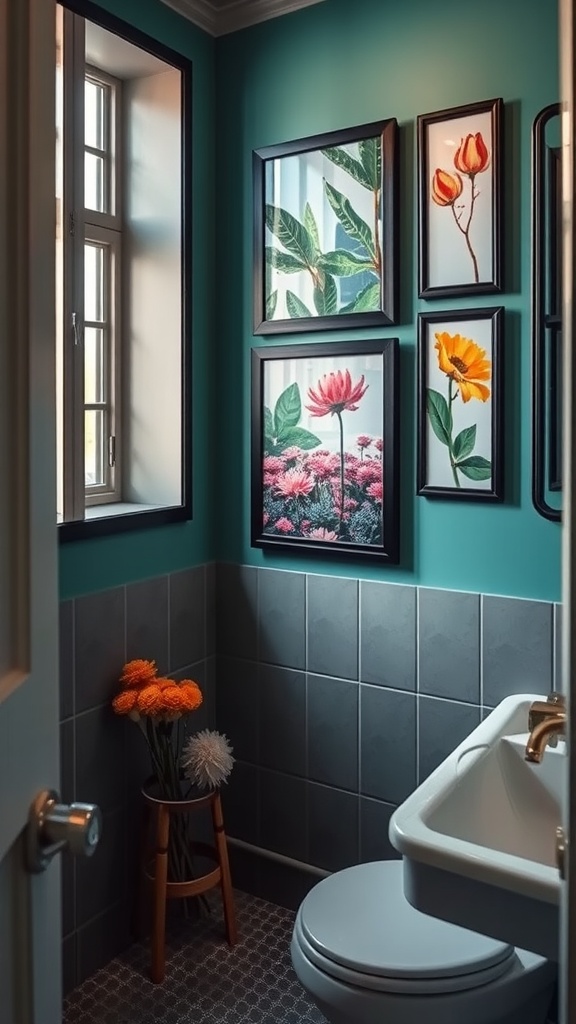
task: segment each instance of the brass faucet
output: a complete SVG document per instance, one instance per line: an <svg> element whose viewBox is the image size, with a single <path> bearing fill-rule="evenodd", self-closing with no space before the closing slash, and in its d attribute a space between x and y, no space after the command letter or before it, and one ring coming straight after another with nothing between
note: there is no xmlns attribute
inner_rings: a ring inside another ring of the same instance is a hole
<svg viewBox="0 0 576 1024"><path fill-rule="evenodd" d="M559 734L564 734L566 721L566 699L561 693L552 692L545 701L536 701L531 704L529 711L529 729L530 733L525 752L525 759L530 762L541 763L546 745L556 747Z"/></svg>

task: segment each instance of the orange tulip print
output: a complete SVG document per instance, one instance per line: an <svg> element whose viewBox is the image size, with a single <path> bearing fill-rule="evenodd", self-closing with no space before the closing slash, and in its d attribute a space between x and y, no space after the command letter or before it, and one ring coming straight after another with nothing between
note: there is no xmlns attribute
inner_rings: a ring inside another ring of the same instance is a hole
<svg viewBox="0 0 576 1024"><path fill-rule="evenodd" d="M454 171L436 168L431 183L431 198L436 205L450 208L457 228L463 238L473 266L474 283L479 283L480 277L477 256L470 237L476 202L480 194L476 181L477 175L487 170L490 165L490 152L480 131L461 138L453 159ZM466 188L463 178L469 180Z"/></svg>

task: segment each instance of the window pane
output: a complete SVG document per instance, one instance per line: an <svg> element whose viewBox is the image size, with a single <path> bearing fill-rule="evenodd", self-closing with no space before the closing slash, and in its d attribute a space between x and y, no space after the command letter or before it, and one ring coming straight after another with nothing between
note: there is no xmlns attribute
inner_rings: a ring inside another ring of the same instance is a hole
<svg viewBox="0 0 576 1024"><path fill-rule="evenodd" d="M102 157L97 156L90 152L85 152L85 207L100 212L105 212L105 204L104 179L105 172L104 161Z"/></svg>
<svg viewBox="0 0 576 1024"><path fill-rule="evenodd" d="M85 351L84 355L85 371L85 391L84 400L87 405L104 401L104 361L103 357L104 331L98 328L85 327Z"/></svg>
<svg viewBox="0 0 576 1024"><path fill-rule="evenodd" d="M85 246L85 318L86 322L95 321L103 321L104 295L103 289L104 279L104 247L88 242Z"/></svg>
<svg viewBox="0 0 576 1024"><path fill-rule="evenodd" d="M104 87L90 80L85 80L85 145L104 150L104 127L105 93Z"/></svg>
<svg viewBox="0 0 576 1024"><path fill-rule="evenodd" d="M105 480L104 433L104 414L102 410L85 410L85 486L88 487L103 484Z"/></svg>

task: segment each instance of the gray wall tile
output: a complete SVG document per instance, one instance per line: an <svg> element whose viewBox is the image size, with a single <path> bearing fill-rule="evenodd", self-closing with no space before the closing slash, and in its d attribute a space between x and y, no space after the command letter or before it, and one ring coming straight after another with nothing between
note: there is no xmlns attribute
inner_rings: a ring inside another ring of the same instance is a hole
<svg viewBox="0 0 576 1024"><path fill-rule="evenodd" d="M264 766L289 773L302 776L306 775L306 678L304 673L262 664L259 672L260 718L260 762Z"/></svg>
<svg viewBox="0 0 576 1024"><path fill-rule="evenodd" d="M257 631L258 601L258 570L252 567L229 564L218 564L216 571L216 608L217 630L217 650L220 655L256 660L258 654Z"/></svg>
<svg viewBox="0 0 576 1024"><path fill-rule="evenodd" d="M79 597L75 601L75 710L77 714L110 701L118 689L118 680L125 662L125 587L119 587Z"/></svg>
<svg viewBox="0 0 576 1024"><path fill-rule="evenodd" d="M65 998L78 984L77 975L77 949L76 934L72 934L64 939L62 946L62 994Z"/></svg>
<svg viewBox="0 0 576 1024"><path fill-rule="evenodd" d="M216 654L216 567L214 562L205 564L205 604L206 626L206 652L207 656L212 656Z"/></svg>
<svg viewBox="0 0 576 1024"><path fill-rule="evenodd" d="M77 882L76 908L77 926L80 927L97 915L106 911L110 905L122 899L126 886L126 877L124 855L125 831L125 821L122 808L104 815L101 838L94 853L90 858L82 857L77 858L76 870Z"/></svg>
<svg viewBox="0 0 576 1024"><path fill-rule="evenodd" d="M203 565L171 574L169 580L169 634L170 640L169 655L171 672L199 661L205 657L206 649L205 591L204 566Z"/></svg>
<svg viewBox="0 0 576 1024"><path fill-rule="evenodd" d="M416 784L416 695L398 692L377 687L360 684L360 792L364 795L372 796L391 803L399 804L412 792Z"/></svg>
<svg viewBox="0 0 576 1024"><path fill-rule="evenodd" d="M260 845L260 774L258 768L237 760L234 765L227 784L222 787L221 793L225 831L227 835L255 845Z"/></svg>
<svg viewBox="0 0 576 1024"><path fill-rule="evenodd" d="M411 586L361 581L360 586L360 677L362 681L401 689L416 690L416 588Z"/></svg>
<svg viewBox="0 0 576 1024"><path fill-rule="evenodd" d="M313 783L308 783L308 814L309 862L331 872L358 863L358 796Z"/></svg>
<svg viewBox="0 0 576 1024"><path fill-rule="evenodd" d="M552 605L544 602L502 597L483 596L483 704L494 707L506 696L516 693L526 693L547 694L552 688Z"/></svg>
<svg viewBox="0 0 576 1024"><path fill-rule="evenodd" d="M421 588L418 592L419 608L419 692L465 701L478 703L480 698L479 652L480 648L480 608L479 595Z"/></svg>
<svg viewBox="0 0 576 1024"><path fill-rule="evenodd" d="M455 702L421 696L419 702L419 783L423 781L476 727L480 723L481 715L479 706L459 704Z"/></svg>
<svg viewBox="0 0 576 1024"><path fill-rule="evenodd" d="M60 602L59 611L59 661L60 669L59 673L60 691L60 720L67 718L74 714L74 604L72 600Z"/></svg>
<svg viewBox="0 0 576 1024"><path fill-rule="evenodd" d="M318 674L335 676L354 680L358 680L358 580L309 575L307 585L308 671Z"/></svg>
<svg viewBox="0 0 576 1024"><path fill-rule="evenodd" d="M63 801L67 803L72 802L76 799L75 790L75 727L73 719L69 719L60 725L60 795Z"/></svg>
<svg viewBox="0 0 576 1024"><path fill-rule="evenodd" d="M394 848L390 842L388 833L390 819L395 809L394 805L385 803L365 797L360 797L360 861L364 863L379 860L397 859L401 856Z"/></svg>
<svg viewBox="0 0 576 1024"><path fill-rule="evenodd" d="M155 660L159 675L165 675L169 668L168 643L168 576L162 576L127 585L126 590L126 660L140 659Z"/></svg>
<svg viewBox="0 0 576 1024"><path fill-rule="evenodd" d="M77 979L78 984L90 977L100 968L107 964L130 944L129 923L129 917L128 908L122 903L111 907L103 914L95 918L76 932L77 940L77 962L78 966Z"/></svg>
<svg viewBox="0 0 576 1024"><path fill-rule="evenodd" d="M305 629L306 605L306 578L304 574L272 569L260 569L258 575L260 616L259 621L259 657L261 661L297 669L304 669L306 644Z"/></svg>
<svg viewBox="0 0 576 1024"><path fill-rule="evenodd" d="M293 858L306 862L308 858L307 830L306 826L307 818L306 810L307 802L306 784L305 780L262 769L260 775L260 839L263 847Z"/></svg>
<svg viewBox="0 0 576 1024"><path fill-rule="evenodd" d="M231 658L218 658L216 672L216 718L217 728L226 734L234 750L234 755L241 760L259 764L259 712L258 689L258 667L255 663Z"/></svg>
<svg viewBox="0 0 576 1024"><path fill-rule="evenodd" d="M125 761L124 757L126 730L138 728L130 720L115 715L110 707L106 705L81 715L76 718L76 748L79 753L76 759L76 800L98 804L104 813L122 805L124 797L125 773Z"/></svg>
<svg viewBox="0 0 576 1024"><path fill-rule="evenodd" d="M308 778L343 789L354 791L358 790L358 705L359 687L357 683L331 677L308 675L307 680L308 691L307 710Z"/></svg>

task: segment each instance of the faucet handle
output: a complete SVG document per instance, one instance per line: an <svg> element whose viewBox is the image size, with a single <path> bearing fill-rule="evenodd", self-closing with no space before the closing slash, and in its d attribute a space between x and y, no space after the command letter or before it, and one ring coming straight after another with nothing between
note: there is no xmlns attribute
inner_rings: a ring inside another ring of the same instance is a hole
<svg viewBox="0 0 576 1024"><path fill-rule="evenodd" d="M535 701L530 705L528 725L529 732L532 732L534 728L542 722L556 715L561 715L565 712L566 704L566 698L564 694L556 691L552 691L545 700L541 700ZM551 733L548 738L547 745L551 747L556 747L558 742L558 733Z"/></svg>

